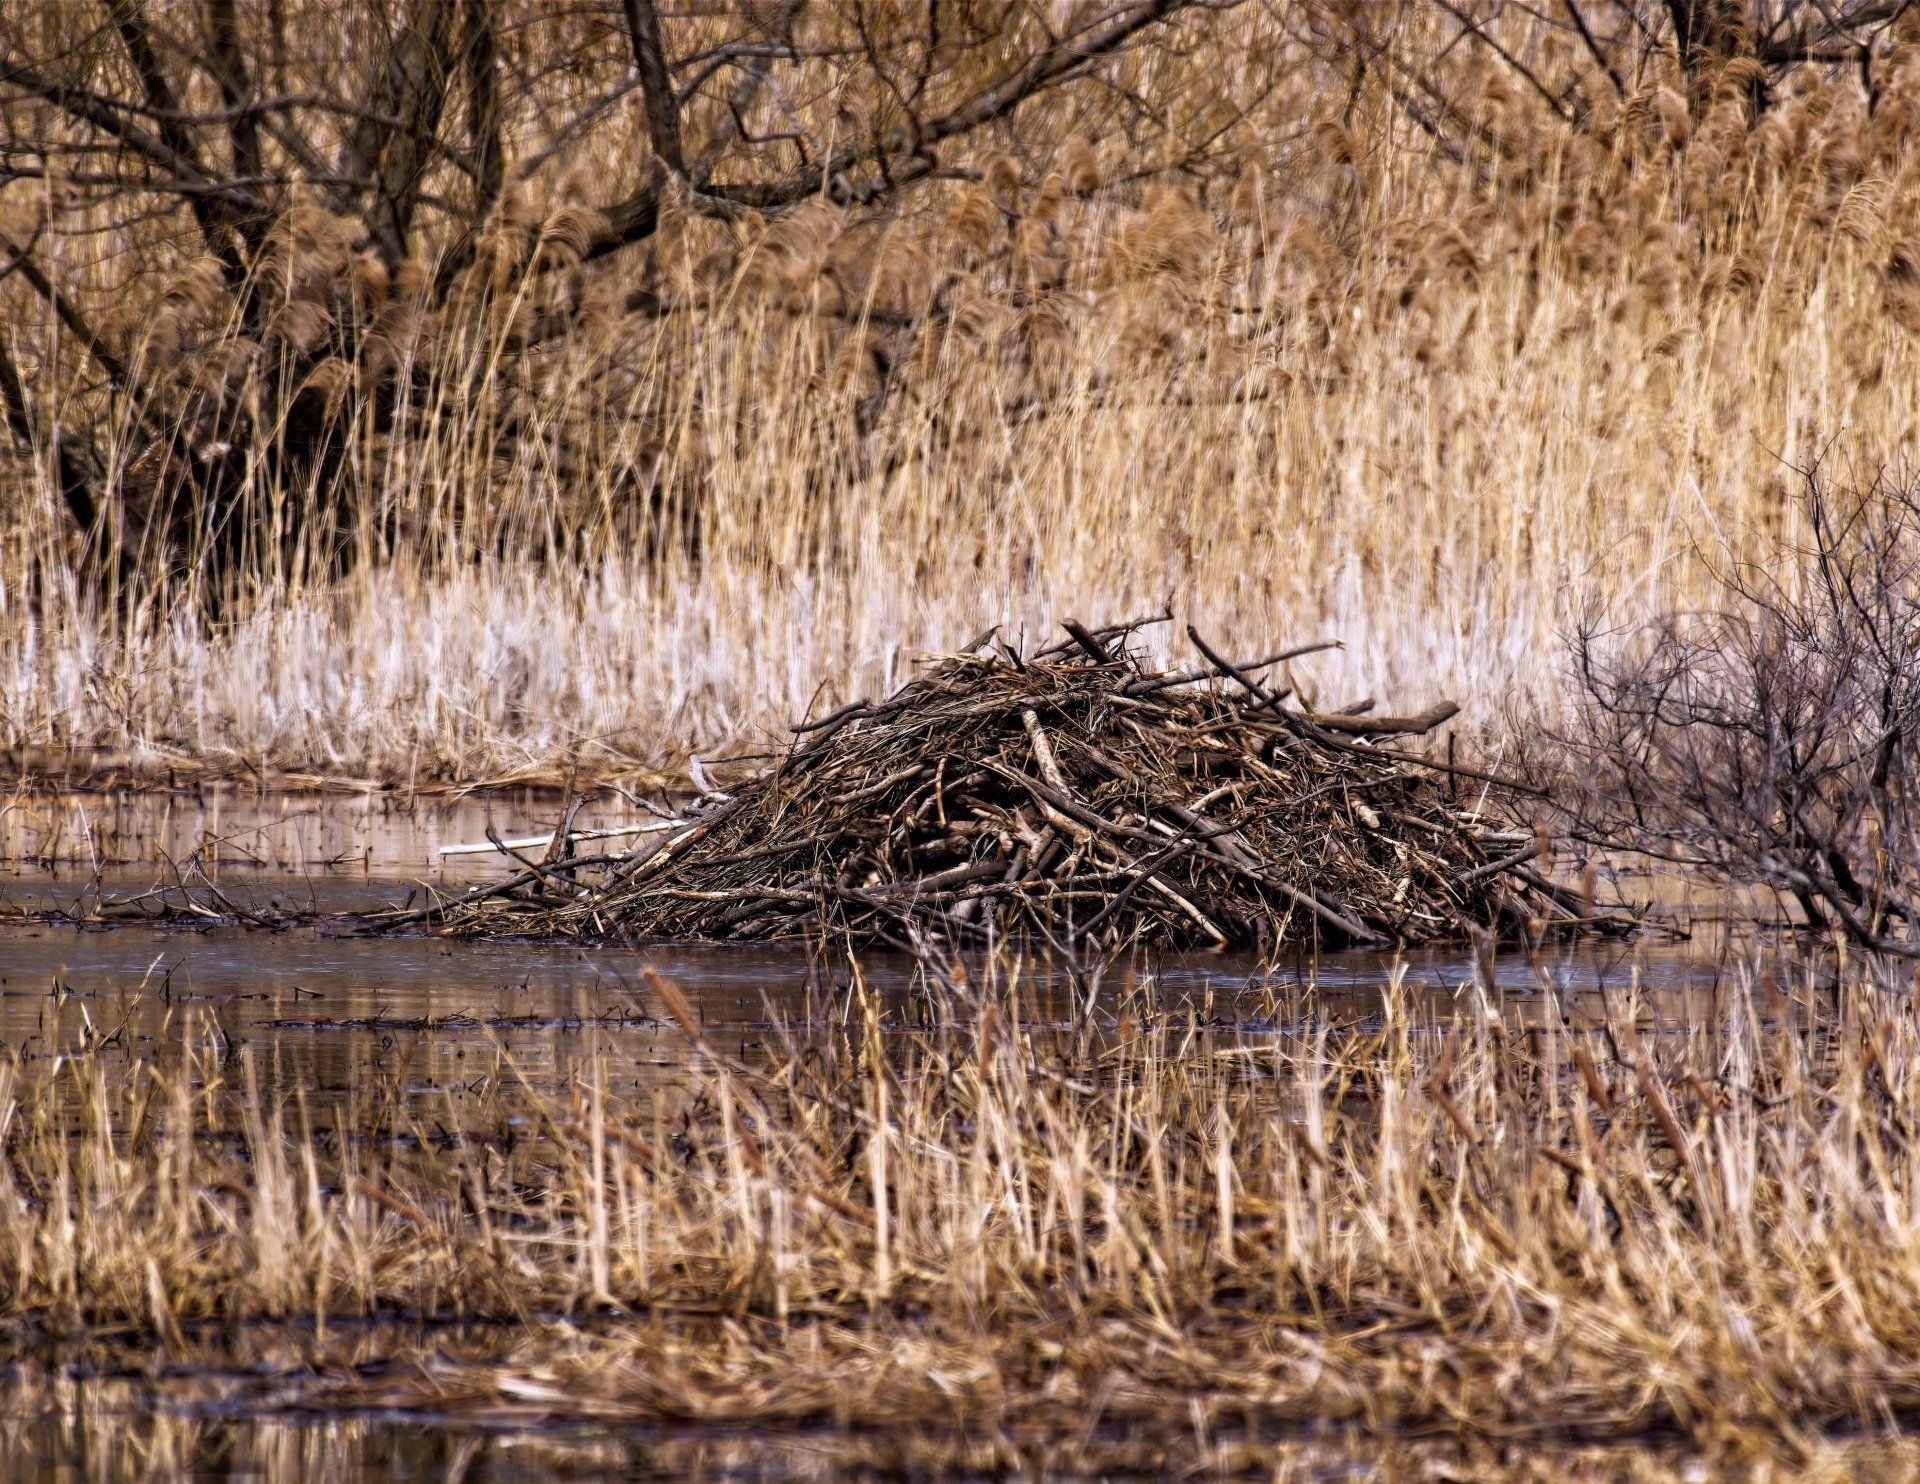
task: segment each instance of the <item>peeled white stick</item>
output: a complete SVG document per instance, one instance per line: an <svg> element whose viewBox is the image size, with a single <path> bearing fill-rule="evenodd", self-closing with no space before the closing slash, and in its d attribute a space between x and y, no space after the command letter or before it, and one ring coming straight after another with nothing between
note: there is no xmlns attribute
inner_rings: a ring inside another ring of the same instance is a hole
<svg viewBox="0 0 1920 1484"><path fill-rule="evenodd" d="M503 850L518 850L538 848L550 844L553 837L551 831L540 835L501 841L498 847L492 842L465 843L440 847L438 853L441 857L493 853ZM572 833L568 838L572 841L586 841L615 838L665 831L681 827L682 821L669 820L644 824Z"/></svg>

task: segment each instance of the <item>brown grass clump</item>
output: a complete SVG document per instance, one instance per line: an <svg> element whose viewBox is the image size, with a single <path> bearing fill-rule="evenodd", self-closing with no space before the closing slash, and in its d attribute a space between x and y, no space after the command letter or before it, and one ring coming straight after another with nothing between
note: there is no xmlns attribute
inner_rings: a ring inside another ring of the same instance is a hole
<svg viewBox="0 0 1920 1484"><path fill-rule="evenodd" d="M1860 982L1811 995L1739 972L1678 1008L1628 989L1582 1007L1541 989L1517 1002L1476 981L1453 1009L1391 978L1378 1016L1339 1026L1283 1000L1170 1008L1145 986L1093 992L1069 1013L1024 975L930 976L910 1020L893 1022L859 985L742 1062L709 1044L678 991L657 989L698 1049L683 1078L617 1103L597 1076L551 1095L526 1090L511 1065L430 1106L370 1084L343 1107L260 1092L255 1051L191 1037L184 1061L126 1063L118 1042L5 1070L0 1350L19 1362L61 1343L103 1365L130 1344L202 1359L260 1326L315 1360L356 1343L345 1318L509 1324L495 1341L390 1328L383 1359L307 1377L285 1359L256 1407L421 1409L474 1420L803 1427L900 1461L982 1468L1238 1470L1302 1429L1437 1440L1458 1460L1653 1437L1724 1470L1817 1462L1831 1432L1880 1430L1919 1407L1920 1314L1912 1237L1920 1033L1909 997Z"/></svg>
<svg viewBox="0 0 1920 1484"><path fill-rule="evenodd" d="M1275 663L1334 646L1314 644L1246 664L1225 661L1194 634L1207 665L1168 674L1145 664L1129 645L1139 622L1093 632L1068 620L1069 640L1029 657L985 643L934 664L881 703L856 702L804 727L781 761L702 805L650 846L592 861L585 879L562 841L512 879L423 915L455 933L623 934L651 938L777 939L830 930L861 943L987 942L1010 930L1037 934L1059 945L1372 946L1462 937L1480 925L1520 933L1539 920L1587 919L1526 864L1544 852L1529 832L1500 833L1486 816L1486 791L1456 804L1450 768L1375 742L1426 734L1458 711L1447 702L1413 718L1370 715L1371 702L1332 715L1287 708L1291 686L1255 679Z"/></svg>

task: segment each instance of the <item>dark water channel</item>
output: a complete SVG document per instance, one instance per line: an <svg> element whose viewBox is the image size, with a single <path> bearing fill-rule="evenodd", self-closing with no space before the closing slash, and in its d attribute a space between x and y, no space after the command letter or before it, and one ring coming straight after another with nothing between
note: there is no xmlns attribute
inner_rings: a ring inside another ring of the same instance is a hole
<svg viewBox="0 0 1920 1484"><path fill-rule="evenodd" d="M250 910L278 903L340 914L404 902L427 888L450 892L498 871L497 856L439 854L444 845L552 830L560 807L552 797L498 797L409 805L358 796L265 797L214 789L195 796L0 797L0 969L0 1038L28 1062L109 1046L130 1061L172 1053L191 1035L249 1050L269 1092L337 1095L373 1076L400 1084L456 1121L465 1092L504 1055L535 1088L560 1088L592 1058L606 1058L613 1093L680 1073L690 1048L648 988L648 969L671 976L686 992L713 1043L737 1053L826 1012L845 994L845 974L796 950L449 942L426 936L355 938L324 922L275 932L229 924L78 926L33 915L161 890L196 869ZM304 1419L272 1398L271 1366L170 1382L87 1379L16 1390L0 1425L0 1477L498 1478L556 1471L583 1478L682 1472L786 1476L816 1473L819 1460L805 1438L781 1441L475 1429L452 1421L379 1415ZM1151 972L1155 992L1260 1032L1321 1014L1360 1020L1378 1012L1383 987L1399 967L1410 990L1442 1010L1469 989L1475 967L1467 957L1349 955L1278 965L1213 955L1115 969L1114 979ZM1512 955L1495 965L1493 995L1515 1017L1538 1012L1542 972L1573 1002L1639 974L1676 1017L1711 989L1715 971L1692 951L1646 946L1586 948L1534 964ZM914 993L914 964L882 954L862 964L868 988L897 1011ZM611 828L646 816L625 804L589 812L581 827Z"/></svg>

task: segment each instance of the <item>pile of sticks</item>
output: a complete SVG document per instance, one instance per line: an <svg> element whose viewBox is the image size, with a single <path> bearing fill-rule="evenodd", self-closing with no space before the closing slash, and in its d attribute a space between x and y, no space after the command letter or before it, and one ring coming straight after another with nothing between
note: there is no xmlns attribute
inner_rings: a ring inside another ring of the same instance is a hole
<svg viewBox="0 0 1920 1484"><path fill-rule="evenodd" d="M1479 926L1504 934L1591 919L1591 908L1534 869L1543 849L1531 833L1496 830L1485 811L1498 780L1409 752L1407 740L1429 733L1456 713L1450 704L1410 717L1308 713L1259 677L1323 644L1236 664L1190 631L1200 664L1172 674L1147 667L1130 645L1138 623L1094 631L1069 621L1067 642L1028 657L989 642L935 663L883 702L860 701L801 726L780 762L728 792L711 791L656 839L619 853L574 856L561 841L509 879L417 914L453 932L770 941L832 930L857 940L918 948L1026 931L1062 947L1106 948L1138 940L1171 946L1388 945L1456 938Z"/></svg>

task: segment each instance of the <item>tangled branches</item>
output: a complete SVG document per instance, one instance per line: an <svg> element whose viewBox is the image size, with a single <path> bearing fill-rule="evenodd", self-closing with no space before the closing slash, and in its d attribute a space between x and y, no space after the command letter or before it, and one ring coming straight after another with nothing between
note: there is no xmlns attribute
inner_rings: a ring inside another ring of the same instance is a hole
<svg viewBox="0 0 1920 1484"><path fill-rule="evenodd" d="M1257 674L1320 645L1236 665L1193 637L1207 664L1184 674L1150 670L1127 645L1132 625L1092 632L1070 622L1071 641L1029 657L983 644L938 663L881 703L858 702L804 727L782 761L729 795L713 794L648 851L577 860L556 849L511 880L425 914L457 933L540 933L753 940L800 936L824 923L863 942L970 942L1024 930L1066 948L1143 941L1175 945L1382 945L1457 936L1475 923L1516 932L1536 921L1586 919L1591 911L1529 868L1540 850L1531 833L1501 834L1440 780L1448 769L1375 740L1426 734L1455 714L1449 703L1410 718L1294 711Z"/></svg>
<svg viewBox="0 0 1920 1484"><path fill-rule="evenodd" d="M1584 839L1780 890L1798 902L1806 925L1839 930L1862 947L1920 958L1920 814L1914 791L1920 711L1920 491L1881 476L1860 489L1835 489L1813 469L1805 474L1803 509L1809 537L1800 561L1780 569L1738 564L1724 577L1729 603L1718 611L1674 613L1631 635L1604 636L1589 626L1576 638L1575 657L1582 698L1577 725L1560 737L1556 767L1585 786L1559 792Z"/></svg>

